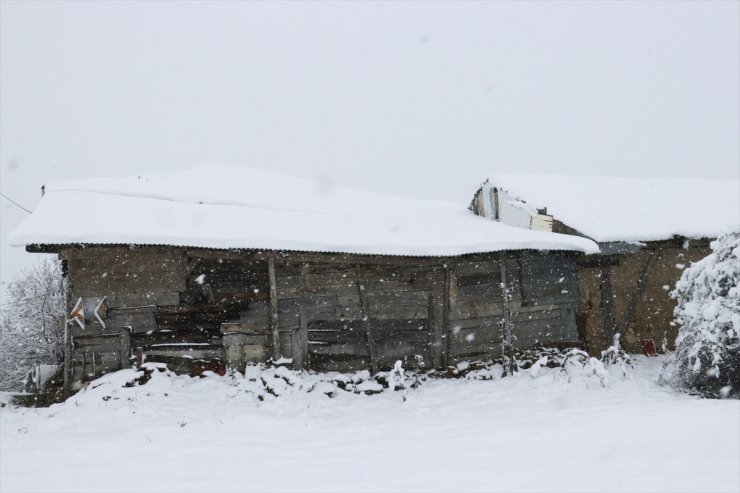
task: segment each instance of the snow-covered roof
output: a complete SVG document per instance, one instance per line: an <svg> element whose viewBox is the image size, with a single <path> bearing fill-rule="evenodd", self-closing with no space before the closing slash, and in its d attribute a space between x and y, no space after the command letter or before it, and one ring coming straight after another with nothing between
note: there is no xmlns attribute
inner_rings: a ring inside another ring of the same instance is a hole
<svg viewBox="0 0 740 493"><path fill-rule="evenodd" d="M536 209L547 208L547 214L599 242L620 241L647 241L669 239L675 235L690 238L713 238L728 230L740 228L740 181L729 179L700 179L692 178L642 179L607 177L496 173L489 178L491 184L517 197Z"/></svg>
<svg viewBox="0 0 740 493"><path fill-rule="evenodd" d="M572 250L593 253L598 251L596 244L587 239L550 233L525 230L495 223L473 215L463 206L453 202L412 199L346 188L263 170L221 165L204 165L182 172L121 178L107 178L60 182L49 184L37 210L11 234L10 243L16 246L31 244L55 245L68 243L163 245L218 248L260 249L418 256L441 256L517 249Z"/></svg>

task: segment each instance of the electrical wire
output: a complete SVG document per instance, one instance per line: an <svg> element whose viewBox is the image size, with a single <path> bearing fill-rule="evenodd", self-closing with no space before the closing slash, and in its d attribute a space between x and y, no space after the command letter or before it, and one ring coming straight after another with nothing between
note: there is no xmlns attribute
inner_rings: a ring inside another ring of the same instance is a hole
<svg viewBox="0 0 740 493"><path fill-rule="evenodd" d="M26 212L32 215L32 211L26 208L17 202L0 192L0 196L1 196L9 201Z"/></svg>

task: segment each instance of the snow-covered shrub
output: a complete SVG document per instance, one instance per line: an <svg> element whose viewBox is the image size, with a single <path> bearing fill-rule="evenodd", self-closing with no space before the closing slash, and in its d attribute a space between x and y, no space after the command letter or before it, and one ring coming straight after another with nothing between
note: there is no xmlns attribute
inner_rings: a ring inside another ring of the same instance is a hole
<svg viewBox="0 0 740 493"><path fill-rule="evenodd" d="M674 313L680 328L672 365L664 371L664 378L705 396L718 397L740 397L740 232L724 235L711 243L712 253L684 271L672 294L678 303Z"/></svg>
<svg viewBox="0 0 740 493"><path fill-rule="evenodd" d="M405 371L402 365L402 361L398 360L394 365L394 368L389 372L388 377L388 389L393 390L400 389L405 391L406 387L405 376Z"/></svg>
<svg viewBox="0 0 740 493"><path fill-rule="evenodd" d="M562 367L563 362L569 349L562 351L556 348L541 347L539 348L528 349L517 351L514 355L519 370L525 370L530 368L536 364L550 368L555 368Z"/></svg>
<svg viewBox="0 0 740 493"><path fill-rule="evenodd" d="M21 272L7 285L7 299L0 313L0 390L18 391L23 387L27 374L37 365L57 365L63 362L63 331L57 323L57 317L64 314L64 288L60 264L57 260L44 259L32 267Z"/></svg>
<svg viewBox="0 0 740 493"><path fill-rule="evenodd" d="M630 370L634 369L631 358L628 353L621 349L620 342L620 335L618 332L614 337L612 346L611 346L601 353L601 362L609 369L611 367L618 368L624 378L625 378Z"/></svg>
<svg viewBox="0 0 740 493"><path fill-rule="evenodd" d="M571 349L565 355L562 365L562 372L567 375L568 383L577 380L581 380L587 385L593 381L597 382L601 387L606 387L608 380L608 372L603 364L599 359L592 357L582 350L578 349Z"/></svg>

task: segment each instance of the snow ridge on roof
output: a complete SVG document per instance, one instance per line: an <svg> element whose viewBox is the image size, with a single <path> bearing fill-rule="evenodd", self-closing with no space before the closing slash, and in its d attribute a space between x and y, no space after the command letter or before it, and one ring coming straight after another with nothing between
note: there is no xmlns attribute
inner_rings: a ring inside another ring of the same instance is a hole
<svg viewBox="0 0 740 493"><path fill-rule="evenodd" d="M544 209L556 219L599 242L620 241L648 241L669 239L676 235L691 238L714 238L727 231L740 229L740 181L731 179L667 178L663 179L647 179L608 177L495 173L488 178L493 187L499 187L523 200L535 209Z"/></svg>
<svg viewBox="0 0 740 493"><path fill-rule="evenodd" d="M525 230L495 223L475 216L462 206L453 202L411 199L342 187L264 170L222 165L206 165L182 172L121 178L105 178L51 183L36 212L27 218L11 236L12 245L69 243L165 245L232 249L261 249L389 255L442 256L516 249L571 250L593 253L599 249L592 241L583 238Z"/></svg>

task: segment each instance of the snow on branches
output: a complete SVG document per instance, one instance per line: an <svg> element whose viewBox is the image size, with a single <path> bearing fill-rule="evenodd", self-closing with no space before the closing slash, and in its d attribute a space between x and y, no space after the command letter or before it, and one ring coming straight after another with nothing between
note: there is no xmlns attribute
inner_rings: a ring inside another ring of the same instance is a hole
<svg viewBox="0 0 740 493"><path fill-rule="evenodd" d="M55 365L63 361L63 333L57 322L57 317L64 314L64 287L60 264L57 260L43 259L30 268L21 272L6 287L7 299L0 313L0 390L20 390L28 372L39 364Z"/></svg>
<svg viewBox="0 0 740 493"><path fill-rule="evenodd" d="M713 253L685 270L671 295L679 302L674 312L680 328L674 358L664 370L663 379L710 397L740 397L740 231L721 236L711 244Z"/></svg>

